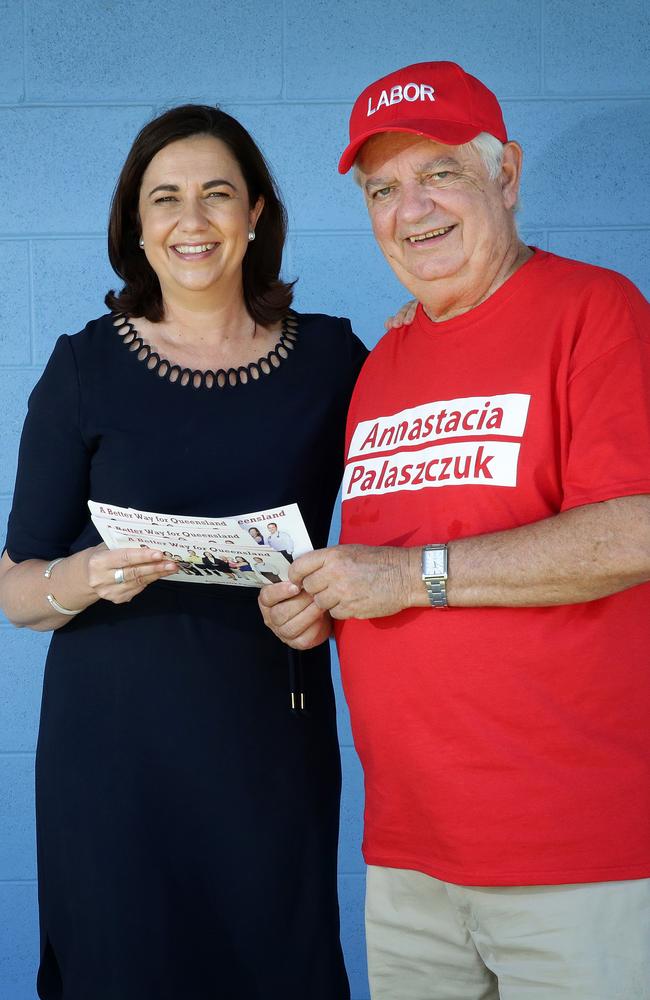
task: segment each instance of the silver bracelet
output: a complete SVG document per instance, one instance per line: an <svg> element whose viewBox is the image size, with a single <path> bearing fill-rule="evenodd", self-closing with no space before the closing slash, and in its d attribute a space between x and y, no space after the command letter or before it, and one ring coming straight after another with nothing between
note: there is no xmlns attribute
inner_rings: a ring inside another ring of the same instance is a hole
<svg viewBox="0 0 650 1000"><path fill-rule="evenodd" d="M72 617L78 615L82 609L74 610L67 609L60 605L53 595L54 594L48 593L45 598L54 610L63 615Z"/></svg>
<svg viewBox="0 0 650 1000"><path fill-rule="evenodd" d="M66 557L60 557L51 561L47 566L43 574L46 579L50 578L52 574L53 568Z"/></svg>
<svg viewBox="0 0 650 1000"><path fill-rule="evenodd" d="M81 613L82 609L76 610L71 610L63 607L56 599L52 593L47 593L46 599L52 608L60 614L71 617ZM44 572L44 577L50 580L54 567L66 557L59 557L59 558L52 560L47 566Z"/></svg>

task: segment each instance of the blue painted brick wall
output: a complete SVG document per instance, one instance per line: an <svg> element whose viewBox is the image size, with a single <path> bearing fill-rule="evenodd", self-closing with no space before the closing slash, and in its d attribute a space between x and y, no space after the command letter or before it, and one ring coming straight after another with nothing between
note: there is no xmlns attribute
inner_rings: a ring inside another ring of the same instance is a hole
<svg viewBox="0 0 650 1000"><path fill-rule="evenodd" d="M646 168L650 136L650 8L645 0L405 0L279 0L274 5L256 0L186 0L181 8L168 0L66 0L0 0L0 447L0 530L3 535L12 487L18 437L29 391L60 332L73 332L103 310L102 297L112 278L104 253L106 211L118 169L138 127L159 109L184 100L219 102L244 122L267 153L288 202L291 232L284 268L286 276L299 277L296 307L347 315L370 346L381 335L383 319L404 297L373 242L360 196L351 179L335 172L351 101L369 81L400 65L431 58L452 58L483 79L501 98L510 133L526 151L521 228L528 240L551 250L622 270L650 294L650 191ZM37 937L33 810L33 756L46 637L0 625L0 998L33 1000ZM368 998L362 928L363 867L360 847L363 784L342 697L339 716L344 772L341 850L342 929L355 1000Z"/></svg>

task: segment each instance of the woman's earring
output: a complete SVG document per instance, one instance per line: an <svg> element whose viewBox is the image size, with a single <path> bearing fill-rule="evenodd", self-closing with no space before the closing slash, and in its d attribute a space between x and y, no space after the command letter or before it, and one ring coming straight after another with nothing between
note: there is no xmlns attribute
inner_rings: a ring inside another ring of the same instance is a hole
<svg viewBox="0 0 650 1000"><path fill-rule="evenodd" d="M248 238L249 242L250 242L254 241L256 237L255 230L251 228L248 233Z"/></svg>
<svg viewBox="0 0 650 1000"><path fill-rule="evenodd" d="M144 240L142 236L141 236L139 240L139 246L142 250L144 247Z"/></svg>

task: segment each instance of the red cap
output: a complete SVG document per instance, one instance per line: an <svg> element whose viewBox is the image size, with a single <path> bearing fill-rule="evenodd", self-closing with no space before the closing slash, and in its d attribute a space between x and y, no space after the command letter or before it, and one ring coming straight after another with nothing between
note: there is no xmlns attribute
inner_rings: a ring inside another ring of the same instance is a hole
<svg viewBox="0 0 650 1000"><path fill-rule="evenodd" d="M469 142L482 132L490 133L502 142L507 142L507 134L500 106L494 94L477 79L452 62L422 62L400 69L376 81L366 88L355 102L350 118L350 141L339 162L339 173L346 173L352 166L361 147L372 135L383 132L404 132L422 135L444 144L457 145Z"/></svg>

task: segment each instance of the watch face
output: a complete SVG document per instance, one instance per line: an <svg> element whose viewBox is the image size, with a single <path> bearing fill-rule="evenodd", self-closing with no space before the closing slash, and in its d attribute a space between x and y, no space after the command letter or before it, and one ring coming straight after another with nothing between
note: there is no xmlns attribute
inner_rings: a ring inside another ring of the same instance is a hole
<svg viewBox="0 0 650 1000"><path fill-rule="evenodd" d="M446 553L444 549L426 549L423 555L423 575L429 577L442 577L446 576Z"/></svg>

